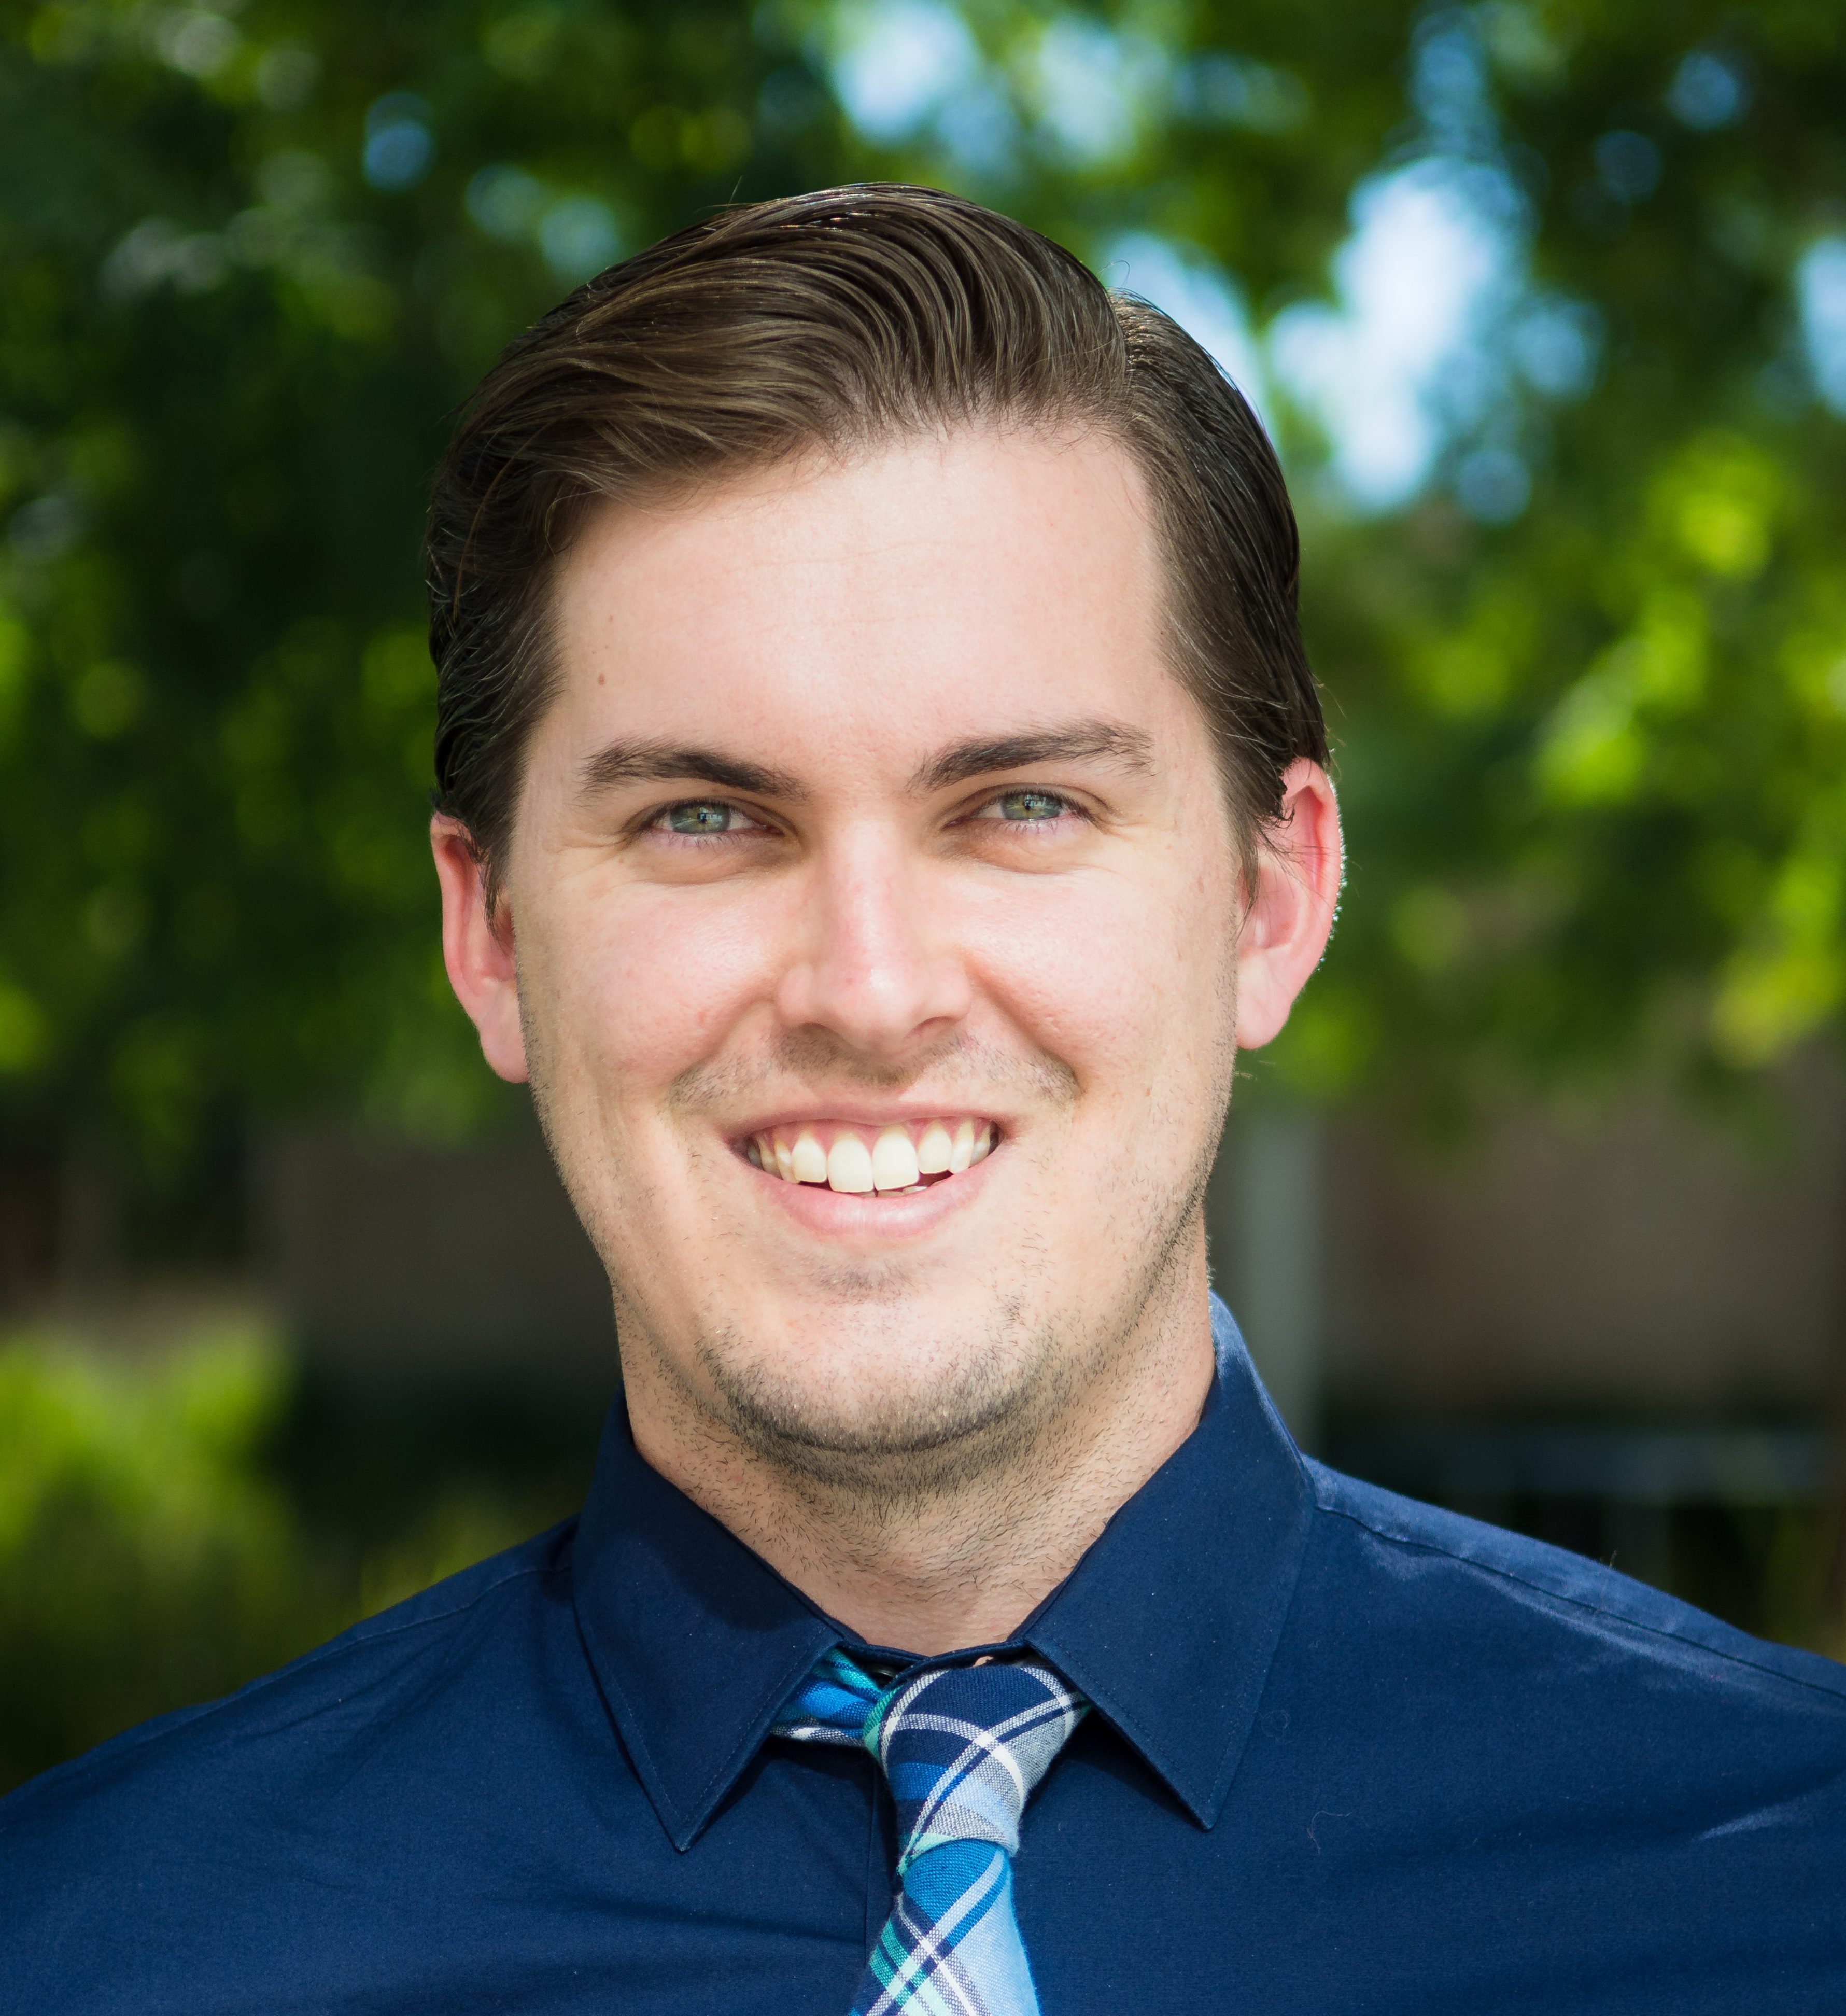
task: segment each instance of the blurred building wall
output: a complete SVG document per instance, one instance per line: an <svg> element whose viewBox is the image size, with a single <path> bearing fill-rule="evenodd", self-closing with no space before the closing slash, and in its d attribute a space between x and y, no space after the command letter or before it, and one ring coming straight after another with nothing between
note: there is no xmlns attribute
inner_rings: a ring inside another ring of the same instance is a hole
<svg viewBox="0 0 1846 2016"><path fill-rule="evenodd" d="M1693 1112L1663 1097L1634 1096L1595 1117L1574 1120L1531 1107L1502 1115L1474 1138L1441 1153L1403 1141L1362 1118L1233 1118L1210 1201L1214 1277L1235 1309L1281 1407L1308 1443L1324 1412L1438 1415L1822 1413L1831 1406L1846 1341L1846 1104L1837 1073L1814 1064L1793 1081L1780 1111L1754 1129Z"/></svg>
<svg viewBox="0 0 1846 2016"><path fill-rule="evenodd" d="M1795 1111L1784 1139L1751 1144L1657 1101L1635 1101L1592 1126L1518 1112L1448 1166L1405 1154L1373 1132L1345 1133L1327 1175L1331 1252L1326 1351L1329 1389L1348 1405L1482 1413L1562 1409L1679 1413L1823 1409L1832 1391L1844 1333L1840 1248L1846 1219L1841 1103L1834 1093Z"/></svg>
<svg viewBox="0 0 1846 2016"><path fill-rule="evenodd" d="M260 1147L253 1172L253 1240L257 1277L290 1330L315 1359L340 1373L398 1378L532 1370L552 1376L606 1378L615 1352L609 1290L600 1265L574 1214L534 1125L482 1144L450 1147L375 1139L332 1128L278 1134Z"/></svg>
<svg viewBox="0 0 1846 2016"><path fill-rule="evenodd" d="M1830 1406L1846 1337L1846 1105L1837 1075L1814 1067L1794 1083L1779 1121L1751 1132L1658 1098L1635 1097L1592 1119L1520 1108L1443 1153L1394 1139L1375 1120L1255 1113L1232 1118L1208 1201L1214 1272L1286 1417L1311 1446L1325 1413L1483 1417L1569 1413L1653 1417L1823 1413ZM614 1347L606 1284L534 1128L462 1149L377 1140L332 1129L277 1135L256 1158L254 1226L258 1275L291 1329L329 1366L394 1376L531 1367L605 1374Z"/></svg>

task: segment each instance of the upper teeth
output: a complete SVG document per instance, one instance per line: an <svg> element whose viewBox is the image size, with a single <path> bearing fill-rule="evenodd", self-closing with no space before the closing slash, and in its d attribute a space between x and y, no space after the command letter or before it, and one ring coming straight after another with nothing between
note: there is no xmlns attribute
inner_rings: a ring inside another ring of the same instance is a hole
<svg viewBox="0 0 1846 2016"><path fill-rule="evenodd" d="M746 1143L749 1159L761 1168L795 1183L826 1184L837 1192L857 1193L901 1192L916 1187L923 1177L960 1173L984 1158L995 1143L991 1123L963 1117L886 1126L876 1131L844 1125L808 1124L753 1135Z"/></svg>

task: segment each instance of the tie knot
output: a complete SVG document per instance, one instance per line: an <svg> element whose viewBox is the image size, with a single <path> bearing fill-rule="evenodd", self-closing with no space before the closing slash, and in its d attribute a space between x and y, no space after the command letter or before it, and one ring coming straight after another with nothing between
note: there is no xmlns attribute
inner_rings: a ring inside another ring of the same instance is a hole
<svg viewBox="0 0 1846 2016"><path fill-rule="evenodd" d="M1024 1804L1080 1720L1088 1705L1045 1666L1028 1661L929 1667L901 1677L883 1690L841 1652L825 1656L787 1705L776 1731L808 1741L860 1741L880 1759L894 1800L901 1845L899 1874L918 1857L950 1842L981 1841L995 1844L1009 1856L1017 1852Z"/></svg>

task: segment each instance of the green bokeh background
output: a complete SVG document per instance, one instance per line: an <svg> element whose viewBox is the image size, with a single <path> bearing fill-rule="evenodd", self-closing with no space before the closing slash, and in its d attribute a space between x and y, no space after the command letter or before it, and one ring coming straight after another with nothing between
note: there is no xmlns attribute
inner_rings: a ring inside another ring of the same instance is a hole
<svg viewBox="0 0 1846 2016"><path fill-rule="evenodd" d="M258 1130L305 1115L460 1139L507 1117L441 974L425 836L434 679L423 646L417 545L423 496L453 410L507 336L603 263L725 203L874 176L952 185L1043 226L1106 269L1125 234L1149 233L1239 289L1258 336L1337 292L1335 260L1366 188L1420 160L1484 176L1504 205L1530 300L1566 304L1594 333L1592 371L1567 393L1544 393L1506 368L1512 324L1482 334L1503 392L1453 427L1423 484L1387 511L1354 509L1320 412L1276 385L1268 405L1304 520L1307 625L1330 700L1354 866L1336 946L1253 1096L1377 1103L1415 1126L1461 1125L1517 1087L1671 1081L1689 1097L1748 1104L1780 1060L1837 1035L1846 977L1846 426L1821 397L1800 337L1797 273L1846 222L1846 9L1546 0L1423 9L1373 0L1121 4L611 4L611 0L428 5L7 0L0 7L0 1163L21 1183L86 1143L123 1172L136 1265L227 1265L239 1251L228 1172ZM0 1775L17 1777L141 1714L221 1687L570 1506L594 1433L561 1402L490 1448L462 1405L444 1428L342 1416L273 1337L246 1328L131 1363L24 1335L0 1348ZM1827 1522L1794 1514L1741 1532L1747 1622L1825 1637ZM869 56L902 34L963 38L959 80L907 120L847 116ZM1531 494L1512 517L1464 510L1464 464L1484 447L1520 457ZM1703 56L1737 84L1732 114L1700 123L1672 110L1687 58ZM1655 186L1611 182L1607 136L1637 134L1654 151Z"/></svg>

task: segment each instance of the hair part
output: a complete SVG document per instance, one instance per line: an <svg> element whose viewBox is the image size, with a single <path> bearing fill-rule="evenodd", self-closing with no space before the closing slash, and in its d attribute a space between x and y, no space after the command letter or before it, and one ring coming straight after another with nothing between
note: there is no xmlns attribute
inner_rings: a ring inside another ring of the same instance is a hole
<svg viewBox="0 0 1846 2016"><path fill-rule="evenodd" d="M435 805L462 825L484 867L490 908L506 864L529 743L556 689L553 621L558 567L589 513L601 505L653 502L808 451L851 455L903 435L993 425L1100 432L1121 444L1145 478L1169 580L1166 617L1172 670L1200 706L1213 735L1249 875L1261 826L1281 812L1283 774L1297 758L1327 761L1325 721L1298 625L1299 537L1279 466L1258 420L1208 353L1162 312L1131 295L1109 291L1073 254L1024 225L970 202L925 188L869 184L744 207L680 232L588 282L509 346L470 399L436 479L426 537L432 650L438 675Z"/></svg>

